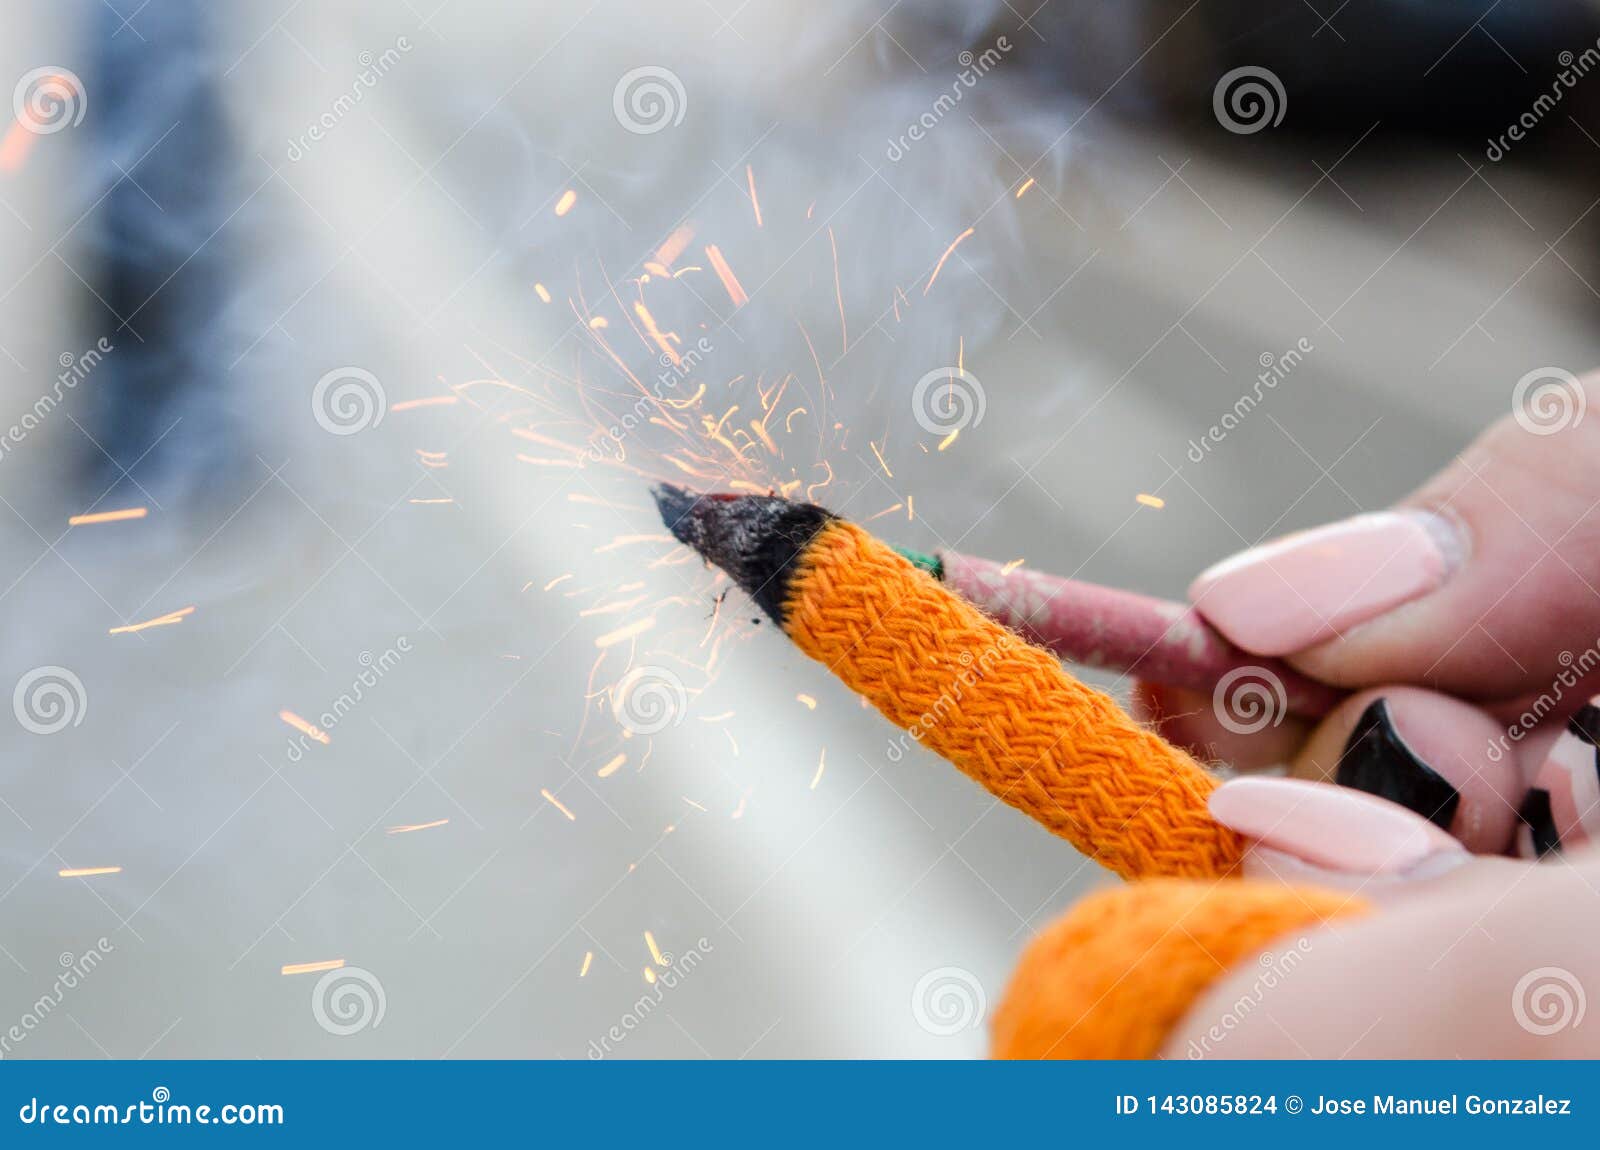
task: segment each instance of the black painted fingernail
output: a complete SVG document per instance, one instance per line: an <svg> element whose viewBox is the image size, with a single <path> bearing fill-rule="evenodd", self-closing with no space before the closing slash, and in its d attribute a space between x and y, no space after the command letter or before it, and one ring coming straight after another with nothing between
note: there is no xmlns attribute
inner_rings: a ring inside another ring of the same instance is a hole
<svg viewBox="0 0 1600 1150"><path fill-rule="evenodd" d="M1519 811L1519 816L1528 831L1526 845L1536 859L1561 850L1559 835L1553 816L1550 791L1539 788L1532 788L1527 793Z"/></svg>
<svg viewBox="0 0 1600 1150"><path fill-rule="evenodd" d="M1443 829L1448 830L1460 801L1459 792L1445 779L1415 755L1394 727L1386 699L1377 699L1363 712L1346 746L1338 766L1336 777L1338 783L1397 803L1408 808Z"/></svg>

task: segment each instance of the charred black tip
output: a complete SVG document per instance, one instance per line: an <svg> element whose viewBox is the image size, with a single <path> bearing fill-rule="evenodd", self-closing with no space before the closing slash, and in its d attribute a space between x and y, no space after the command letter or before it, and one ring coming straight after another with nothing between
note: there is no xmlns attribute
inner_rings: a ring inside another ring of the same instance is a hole
<svg viewBox="0 0 1600 1150"><path fill-rule="evenodd" d="M661 484L651 490L665 525L679 541L694 549L708 562L725 570L777 624L784 625L784 606L797 561L816 534L836 517L821 507L773 496L695 493L670 484Z"/></svg>

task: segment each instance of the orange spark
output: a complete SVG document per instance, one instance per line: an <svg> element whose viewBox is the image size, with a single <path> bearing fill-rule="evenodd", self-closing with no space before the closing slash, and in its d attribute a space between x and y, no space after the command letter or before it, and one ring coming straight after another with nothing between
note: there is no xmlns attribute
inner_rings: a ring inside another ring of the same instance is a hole
<svg viewBox="0 0 1600 1150"><path fill-rule="evenodd" d="M762 215L759 200L757 193L751 165L747 164L746 169L748 186L756 223L759 228L763 227Z"/></svg>
<svg viewBox="0 0 1600 1150"><path fill-rule="evenodd" d="M570 821L575 821L575 815L552 793L547 789L542 788L540 792L542 796L552 805L562 813Z"/></svg>
<svg viewBox="0 0 1600 1150"><path fill-rule="evenodd" d="M1036 182L1034 178L1030 177L1020 186L1015 194L1016 199L1020 199Z"/></svg>
<svg viewBox="0 0 1600 1150"><path fill-rule="evenodd" d="M292 711L285 709L278 712L278 717L284 722L324 745L328 745L331 741L329 735L316 726Z"/></svg>
<svg viewBox="0 0 1600 1150"><path fill-rule="evenodd" d="M296 964L287 964L281 967L280 973L285 976L321 972L343 968L346 963L346 959L337 959Z"/></svg>
<svg viewBox="0 0 1600 1150"><path fill-rule="evenodd" d="M581 967L579 975L580 979L585 977L589 971L593 960L593 951L586 951Z"/></svg>
<svg viewBox="0 0 1600 1150"><path fill-rule="evenodd" d="M796 696L797 700L807 707L810 710L815 711L817 706L817 702L815 698L805 693L801 693Z"/></svg>
<svg viewBox="0 0 1600 1150"><path fill-rule="evenodd" d="M657 976L652 968L647 967L643 969L643 977L647 983L653 985L657 980Z"/></svg>
<svg viewBox="0 0 1600 1150"><path fill-rule="evenodd" d="M393 413L419 408L433 406L453 405L460 401L458 395L439 395L407 400L392 405L389 410Z"/></svg>
<svg viewBox="0 0 1600 1150"><path fill-rule="evenodd" d="M1019 567L1025 562L1025 558L1018 558L1008 562L1002 566L1001 571L1002 575L1007 575Z"/></svg>
<svg viewBox="0 0 1600 1150"><path fill-rule="evenodd" d="M454 502L453 498L412 498L408 502L412 504L425 505L452 504Z"/></svg>
<svg viewBox="0 0 1600 1150"><path fill-rule="evenodd" d="M842 349L841 354L846 354L848 350L848 334L840 278L837 248L833 229L829 227L828 232L832 254L836 295L841 326L841 337Z"/></svg>
<svg viewBox="0 0 1600 1150"><path fill-rule="evenodd" d="M0 171L12 172L20 170L40 135L32 129L20 118L13 122L3 139L0 139Z"/></svg>
<svg viewBox="0 0 1600 1150"><path fill-rule="evenodd" d="M543 590L547 592L557 585L566 580L573 578L573 573L566 573L553 579L543 586Z"/></svg>
<svg viewBox="0 0 1600 1150"><path fill-rule="evenodd" d="M596 548L594 554L600 554L615 550L625 546L643 542L674 542L673 536L657 533L650 534L622 535L618 536L608 543Z"/></svg>
<svg viewBox="0 0 1600 1150"><path fill-rule="evenodd" d="M937 450L942 452L954 443L959 436L960 428L955 428L947 436L943 438L937 446Z"/></svg>
<svg viewBox="0 0 1600 1150"><path fill-rule="evenodd" d="M105 866L107 867L75 868L62 869L58 871L58 876L64 878L87 877L101 875L121 873L123 869L121 866Z"/></svg>
<svg viewBox="0 0 1600 1150"><path fill-rule="evenodd" d="M1165 505L1165 501L1160 497L1144 493L1139 493L1136 497L1136 502L1142 505L1156 509L1162 509Z"/></svg>
<svg viewBox="0 0 1600 1150"><path fill-rule="evenodd" d="M905 504L898 502L893 505L882 510L868 517L869 522L886 516L902 509Z"/></svg>
<svg viewBox="0 0 1600 1150"><path fill-rule="evenodd" d="M682 225L675 229L655 252L655 260L668 269L686 248L694 234L693 228L687 225Z"/></svg>
<svg viewBox="0 0 1600 1150"><path fill-rule="evenodd" d="M706 245L705 250L706 255L736 309L748 302L749 297L717 245Z"/></svg>
<svg viewBox="0 0 1600 1150"><path fill-rule="evenodd" d="M644 326L647 333L675 367L681 365L681 358L670 341L672 337L660 330L652 314L642 301L636 301L632 307Z"/></svg>
<svg viewBox="0 0 1600 1150"><path fill-rule="evenodd" d="M908 521L914 521L914 495L908 494L906 501L906 506Z"/></svg>
<svg viewBox="0 0 1600 1150"><path fill-rule="evenodd" d="M625 764L627 757L626 753L619 753L597 770L597 777L606 778L613 774Z"/></svg>
<svg viewBox="0 0 1600 1150"><path fill-rule="evenodd" d="M390 835L404 834L433 828L445 825L449 822L449 818L445 818L421 824L409 824L393 826L386 829L386 833Z"/></svg>
<svg viewBox="0 0 1600 1150"><path fill-rule="evenodd" d="M970 226L953 241L940 257L928 282L924 289L923 296L927 295L937 279L945 263L958 245L974 233L975 229Z"/></svg>
<svg viewBox="0 0 1600 1150"><path fill-rule="evenodd" d="M604 649L648 631L654 627L656 620L654 616L648 616L601 636L594 641L597 648Z"/></svg>
<svg viewBox="0 0 1600 1150"><path fill-rule="evenodd" d="M887 477L893 478L893 474L876 444L869 440L869 445Z"/></svg>
<svg viewBox="0 0 1600 1150"><path fill-rule="evenodd" d="M667 961L660 950L651 931L647 930L644 933L644 937L653 960L657 965L662 966L668 965Z"/></svg>
<svg viewBox="0 0 1600 1150"><path fill-rule="evenodd" d="M90 525L146 518L148 511L147 507L137 507L104 512L80 514L69 517L69 526Z"/></svg>
<svg viewBox="0 0 1600 1150"><path fill-rule="evenodd" d="M194 612L195 607L189 606L179 610L135 624L119 626L109 629L108 634L135 633L149 628L179 623L186 617Z"/></svg>
<svg viewBox="0 0 1600 1150"><path fill-rule="evenodd" d="M576 203L577 195L574 189L567 189L561 196L555 206L555 214L559 217L564 217Z"/></svg>
<svg viewBox="0 0 1600 1150"><path fill-rule="evenodd" d="M542 302L548 304L551 302L551 295L541 281L534 284L534 290Z"/></svg>
<svg viewBox="0 0 1600 1150"><path fill-rule="evenodd" d="M818 766L809 788L814 791L822 779L825 768L825 747L820 754Z"/></svg>
<svg viewBox="0 0 1600 1150"><path fill-rule="evenodd" d="M588 323L589 328L593 330L601 330L605 329L610 325L605 316L594 316Z"/></svg>

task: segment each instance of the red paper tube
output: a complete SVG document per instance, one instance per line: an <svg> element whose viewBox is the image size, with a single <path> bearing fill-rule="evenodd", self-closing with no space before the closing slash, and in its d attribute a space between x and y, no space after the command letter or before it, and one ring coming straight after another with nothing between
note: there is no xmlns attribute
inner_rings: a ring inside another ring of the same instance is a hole
<svg viewBox="0 0 1600 1150"><path fill-rule="evenodd" d="M1158 683L1203 692L1250 690L1275 696L1267 704L1310 719L1327 714L1344 696L1344 692L1307 677L1277 659L1251 655L1232 644L1202 619L1192 606L1020 568L1008 571L993 561L947 552L939 554L943 580L951 589L1002 622L1073 663L1110 669Z"/></svg>

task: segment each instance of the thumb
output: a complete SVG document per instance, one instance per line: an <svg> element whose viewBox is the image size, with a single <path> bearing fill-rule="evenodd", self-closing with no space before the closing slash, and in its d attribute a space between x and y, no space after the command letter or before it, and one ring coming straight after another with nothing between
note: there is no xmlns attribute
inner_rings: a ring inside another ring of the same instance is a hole
<svg viewBox="0 0 1600 1150"><path fill-rule="evenodd" d="M1600 677L1600 419L1584 420L1588 394L1600 387L1600 375L1577 378L1547 369L1518 385L1518 411L1490 428L1449 466L1393 510L1366 514L1261 545L1209 568L1190 589L1200 613L1236 644L1257 654L1288 656L1297 667L1333 684L1352 688L1404 681L1476 699L1502 699L1549 688L1556 678ZM1586 692L1571 690L1572 703L1580 704Z"/></svg>

